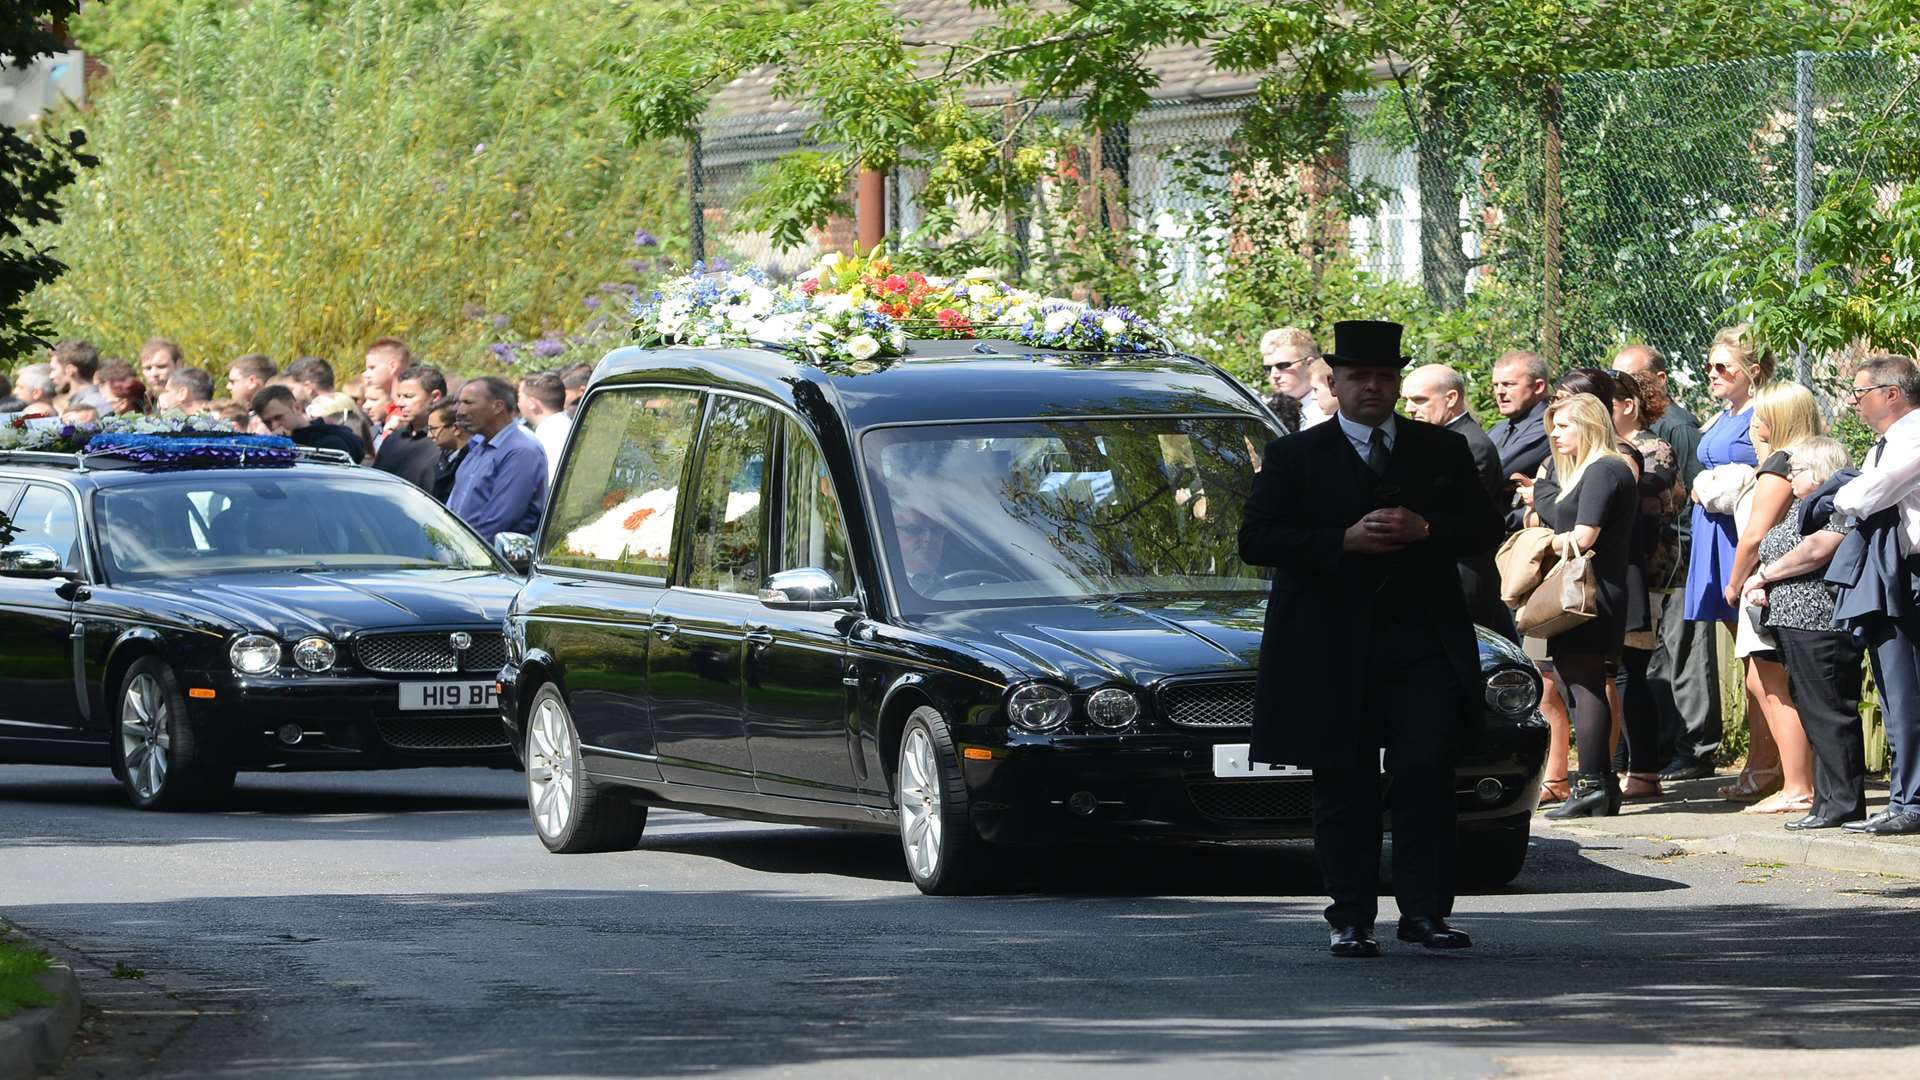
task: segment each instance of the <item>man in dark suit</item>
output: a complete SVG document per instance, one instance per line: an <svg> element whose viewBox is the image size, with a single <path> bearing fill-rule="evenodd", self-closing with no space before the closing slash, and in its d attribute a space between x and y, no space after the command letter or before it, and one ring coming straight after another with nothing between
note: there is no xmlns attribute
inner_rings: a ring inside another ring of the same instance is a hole
<svg viewBox="0 0 1920 1080"><path fill-rule="evenodd" d="M1496 507L1505 496L1507 482L1496 447L1466 407L1467 382L1454 368L1432 363L1416 369L1405 378L1401 391L1411 418L1456 432L1467 440L1481 482ZM1518 643L1519 638L1512 614L1500 597L1500 583L1492 549L1459 559L1458 568L1462 588L1468 599L1470 613L1475 622Z"/></svg>
<svg viewBox="0 0 1920 1080"><path fill-rule="evenodd" d="M1506 532L1515 532L1524 525L1526 507L1515 505L1512 497L1518 485L1531 482L1549 454L1544 418L1549 394L1547 363L1538 354L1525 350L1514 350L1502 355L1492 367L1491 378L1496 408L1504 418L1487 432L1500 456L1506 498L1497 503L1506 520Z"/></svg>
<svg viewBox="0 0 1920 1080"><path fill-rule="evenodd" d="M1501 536L1501 521L1477 475L1466 441L1453 432L1393 415L1403 365L1398 323L1342 322L1335 325L1335 349L1324 358L1332 367L1340 409L1334 421L1270 443L1246 506L1238 544L1243 560L1275 569L1264 634L1250 756L1256 761L1312 768L1315 850L1333 902L1326 912L1335 956L1373 956L1381 832L1380 765L1392 776L1388 799L1394 835L1392 876L1400 913L1399 938L1434 948L1467 948L1469 937L1447 925L1455 890L1454 760L1477 736L1484 706L1476 640L1455 567L1457 559L1490 549ZM1300 671L1321 673L1303 684Z"/></svg>

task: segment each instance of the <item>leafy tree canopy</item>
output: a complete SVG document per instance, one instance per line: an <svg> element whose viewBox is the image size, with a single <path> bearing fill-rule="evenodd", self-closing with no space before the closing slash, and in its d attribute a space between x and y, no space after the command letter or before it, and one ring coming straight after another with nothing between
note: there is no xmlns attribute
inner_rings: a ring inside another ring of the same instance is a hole
<svg viewBox="0 0 1920 1080"><path fill-rule="evenodd" d="M616 100L637 138L689 137L697 130L715 91L755 68L772 71L775 95L816 115L808 134L813 146L777 161L763 180L756 206L778 242L798 245L805 228L842 209L848 173L859 165L885 169L906 154L931 164L926 203L1014 204L1044 165L1045 106L1070 100L1088 125L1123 125L1149 103L1156 81L1149 54L1164 46L1204 47L1219 71L1260 74L1262 113L1249 124L1250 152L1278 159L1307 160L1338 135L1332 107L1339 93L1373 86L1383 74L1436 94L1490 80L1536 81L1576 71L1667 65L1831 46L1864 38L1874 27L1861 13L1809 0L1349 0L973 0L994 19L970 33L945 37L914 20L913 7L882 0L824 0L794 9L757 0L720 0L645 19L606 58L619 86Z"/></svg>
<svg viewBox="0 0 1920 1080"><path fill-rule="evenodd" d="M61 190L73 181L77 169L91 166L94 160L80 150L85 140L77 133L64 136L31 133L0 127L0 361L10 361L44 345L50 328L30 315L25 304L28 294L59 276L66 268L48 249L26 239L25 230L59 221ZM50 28L76 12L79 0L13 0L0 7L0 56L20 64L60 50L63 46Z"/></svg>

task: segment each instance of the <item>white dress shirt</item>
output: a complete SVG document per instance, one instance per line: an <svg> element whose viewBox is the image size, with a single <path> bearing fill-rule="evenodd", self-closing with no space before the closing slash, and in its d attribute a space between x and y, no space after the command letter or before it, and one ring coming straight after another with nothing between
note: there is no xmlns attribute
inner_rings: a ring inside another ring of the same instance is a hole
<svg viewBox="0 0 1920 1080"><path fill-rule="evenodd" d="M1304 431L1321 423L1331 418L1330 414L1322 411L1316 400L1315 395L1309 393L1306 397L1299 399L1301 408L1300 430Z"/></svg>
<svg viewBox="0 0 1920 1080"><path fill-rule="evenodd" d="M564 411L543 417L533 429L534 435L546 453L549 487L553 483L572 424L572 419Z"/></svg>
<svg viewBox="0 0 1920 1080"><path fill-rule="evenodd" d="M1370 438L1375 429L1351 420L1342 413L1336 413L1340 427L1363 462L1370 458ZM1384 431L1387 449L1390 455L1395 444L1397 432L1394 416L1390 414L1378 430Z"/></svg>
<svg viewBox="0 0 1920 1080"><path fill-rule="evenodd" d="M1892 424L1883 435L1885 446L1878 452L1869 454L1859 476L1841 487L1834 496L1834 509L1857 522L1889 507L1899 506L1899 540L1902 554L1910 555L1920 551L1920 409L1916 409Z"/></svg>

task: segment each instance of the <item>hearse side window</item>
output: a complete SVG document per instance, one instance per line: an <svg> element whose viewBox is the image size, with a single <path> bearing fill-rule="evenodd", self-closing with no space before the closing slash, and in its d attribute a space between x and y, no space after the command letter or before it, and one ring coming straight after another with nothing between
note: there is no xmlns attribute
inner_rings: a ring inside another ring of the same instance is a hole
<svg viewBox="0 0 1920 1080"><path fill-rule="evenodd" d="M776 571L809 567L827 570L849 595L854 588L853 571L849 555L844 521L823 456L813 441L792 419L785 424L785 492L783 541L778 564L770 569Z"/></svg>
<svg viewBox="0 0 1920 1080"><path fill-rule="evenodd" d="M668 574L683 465L700 417L701 395L695 390L620 387L597 393L588 402L574 434L545 529L543 563L661 578Z"/></svg>
<svg viewBox="0 0 1920 1080"><path fill-rule="evenodd" d="M0 481L0 515L4 515L11 509L13 500L18 494L22 485L15 481Z"/></svg>
<svg viewBox="0 0 1920 1080"><path fill-rule="evenodd" d="M80 568L79 529L77 513L72 499L65 491L47 486L34 484L28 486L17 510L12 516L12 527L16 532L9 546L42 545L52 549L59 556L61 570L77 573Z"/></svg>
<svg viewBox="0 0 1920 1080"><path fill-rule="evenodd" d="M754 595L762 583L766 531L765 492L775 416L768 406L736 398L717 398L709 417L702 458L686 583L693 588Z"/></svg>

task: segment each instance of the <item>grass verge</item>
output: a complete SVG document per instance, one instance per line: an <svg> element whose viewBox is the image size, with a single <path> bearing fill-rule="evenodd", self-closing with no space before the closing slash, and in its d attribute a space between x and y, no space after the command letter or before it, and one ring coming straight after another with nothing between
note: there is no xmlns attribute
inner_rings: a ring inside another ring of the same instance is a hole
<svg viewBox="0 0 1920 1080"><path fill-rule="evenodd" d="M55 996L39 987L33 977L48 968L51 962L45 954L0 935L0 1018L10 1017L22 1008L54 1004Z"/></svg>

